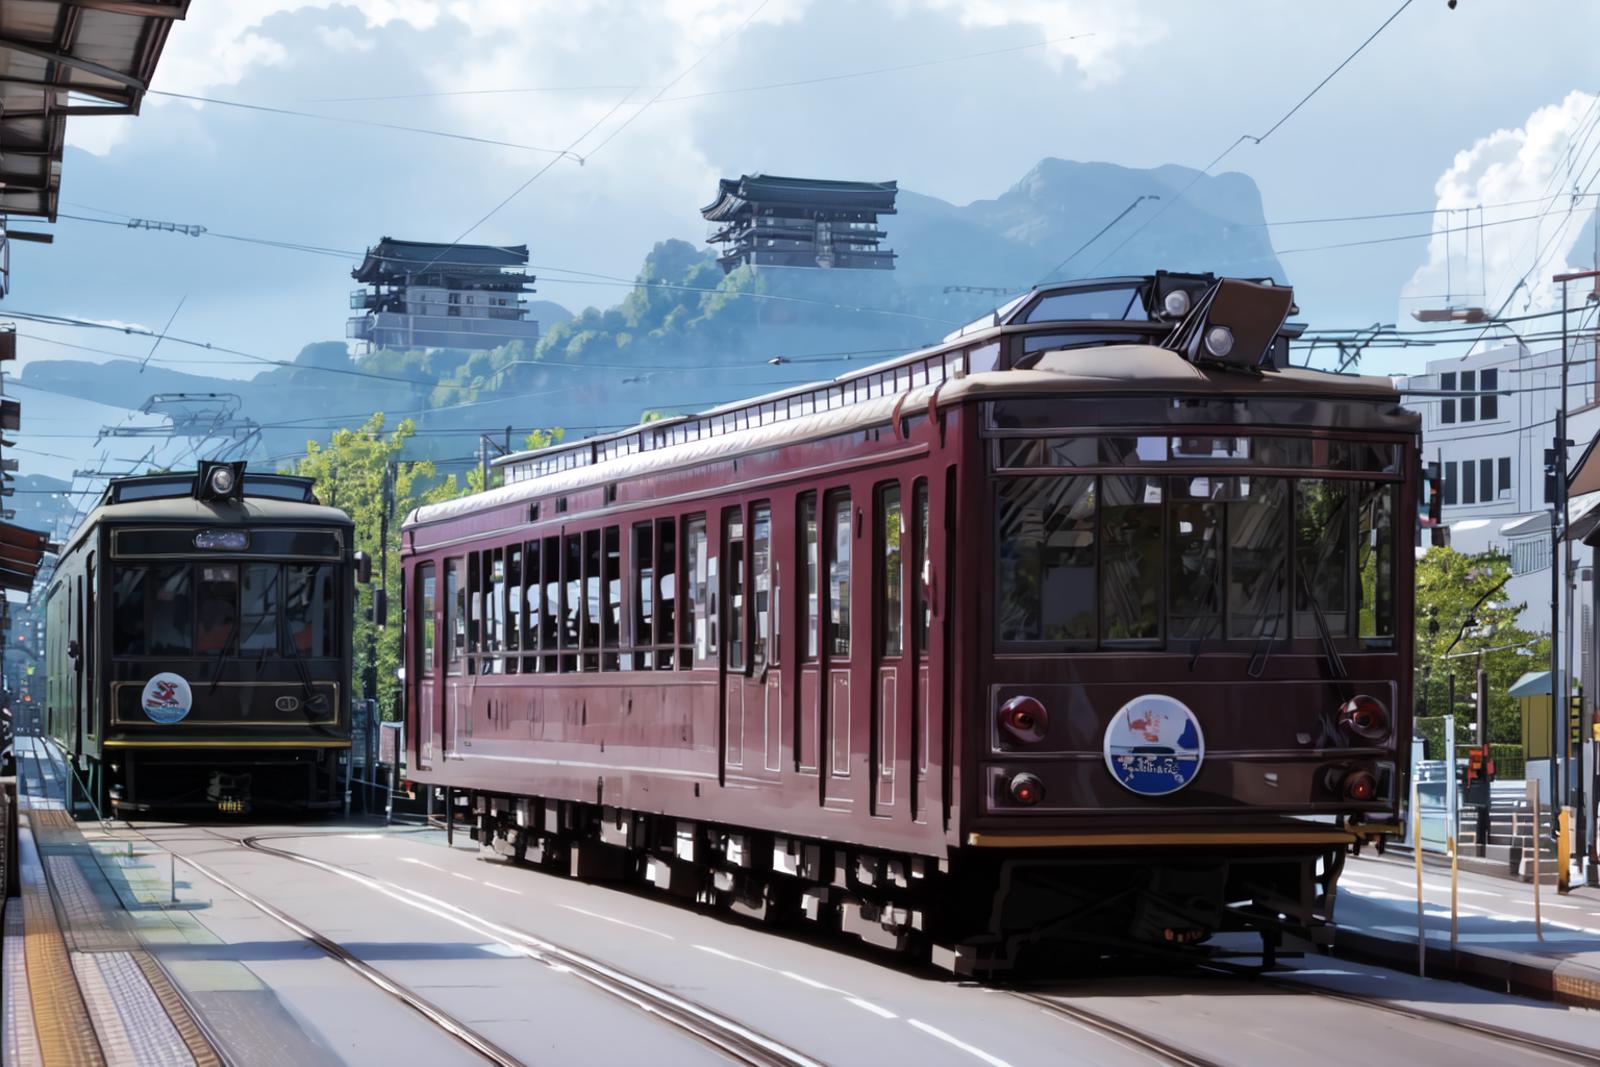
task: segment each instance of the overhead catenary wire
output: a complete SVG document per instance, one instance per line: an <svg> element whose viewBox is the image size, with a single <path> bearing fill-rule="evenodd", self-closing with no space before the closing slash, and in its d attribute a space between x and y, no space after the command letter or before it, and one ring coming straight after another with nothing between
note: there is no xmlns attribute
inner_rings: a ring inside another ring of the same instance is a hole
<svg viewBox="0 0 1600 1067"><path fill-rule="evenodd" d="M667 91L704 62L707 58L743 32L768 4L771 0L760 0L747 17L731 31L702 53L681 72L665 85L641 107L616 127L598 144L587 152L585 158L590 158L600 151L659 99ZM456 247L480 226L491 218L551 169L555 159L536 172L460 234L446 249ZM575 148L585 140L617 111L632 95L631 89L599 120L576 138L570 147ZM430 263L422 268L423 272L434 264Z"/></svg>
<svg viewBox="0 0 1600 1067"><path fill-rule="evenodd" d="M148 95L286 116L304 118L340 124L363 126L436 137L551 155L556 159L569 158L581 164L584 158L568 149L549 148L465 134L345 116L321 114L274 106L169 91L147 90Z"/></svg>
<svg viewBox="0 0 1600 1067"><path fill-rule="evenodd" d="M1174 194L1166 197L1159 208L1151 214L1121 241L1090 268L1086 276L1092 276L1099 268L1185 196L1209 172L1236 149L1248 141L1260 146L1312 99L1336 76L1358 56L1415 1L1404 1L1354 50L1264 132L1260 135L1242 134L1214 158Z"/></svg>

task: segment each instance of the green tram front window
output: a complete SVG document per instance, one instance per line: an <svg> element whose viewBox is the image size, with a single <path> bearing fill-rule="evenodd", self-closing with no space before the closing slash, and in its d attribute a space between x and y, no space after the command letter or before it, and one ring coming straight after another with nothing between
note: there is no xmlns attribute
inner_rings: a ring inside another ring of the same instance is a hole
<svg viewBox="0 0 1600 1067"><path fill-rule="evenodd" d="M125 657L237 654L271 655L293 651L308 659L338 655L336 566L325 564L228 563L210 562L153 565L115 564L111 578L112 654Z"/></svg>
<svg viewBox="0 0 1600 1067"><path fill-rule="evenodd" d="M1244 642L1315 637L1319 610L1334 637L1382 647L1394 637L1395 482L1230 474L1050 474L996 478L996 635L1001 648L1190 648L1199 641L1228 640Z"/></svg>

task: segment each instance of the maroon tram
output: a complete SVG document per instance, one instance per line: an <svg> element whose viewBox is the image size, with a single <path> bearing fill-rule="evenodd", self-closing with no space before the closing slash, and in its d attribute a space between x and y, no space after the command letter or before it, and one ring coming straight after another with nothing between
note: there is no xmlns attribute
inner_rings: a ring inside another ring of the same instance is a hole
<svg viewBox="0 0 1600 1067"><path fill-rule="evenodd" d="M1226 930L1258 930L1270 953L1287 937L1326 941L1345 846L1395 831L1410 722L1412 547L1419 483L1418 424L1389 381L1289 367L1291 290L1263 283L1162 273L1038 288L933 347L835 380L504 459L505 486L412 513L403 530L409 608L405 684L411 777L470 795L475 834L498 852L588 875L641 875L660 887L759 915L805 916L892 946L920 944L961 972L1005 969L1032 945L1172 949Z"/></svg>

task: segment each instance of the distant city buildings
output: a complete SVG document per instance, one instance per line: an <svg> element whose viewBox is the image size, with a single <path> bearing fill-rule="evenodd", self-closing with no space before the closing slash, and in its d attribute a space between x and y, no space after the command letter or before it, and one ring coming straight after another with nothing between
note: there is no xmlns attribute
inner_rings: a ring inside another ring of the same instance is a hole
<svg viewBox="0 0 1600 1067"><path fill-rule="evenodd" d="M720 246L718 260L726 273L742 265L851 269L893 270L895 253L879 245L888 234L878 226L878 216L895 214L896 182L857 182L756 175L720 180L717 199L702 209L702 216L713 225L706 243Z"/></svg>
<svg viewBox="0 0 1600 1067"><path fill-rule="evenodd" d="M522 294L532 292L527 246L456 245L398 240L387 236L369 250L351 276L368 287L351 292L350 308L366 312L347 320L347 337L375 348L487 350L518 340L531 343L539 339L538 322L528 319Z"/></svg>

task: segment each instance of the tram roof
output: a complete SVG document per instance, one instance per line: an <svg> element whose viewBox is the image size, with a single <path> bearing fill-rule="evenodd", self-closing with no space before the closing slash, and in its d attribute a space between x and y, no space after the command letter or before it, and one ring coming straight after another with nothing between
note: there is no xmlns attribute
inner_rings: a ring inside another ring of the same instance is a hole
<svg viewBox="0 0 1600 1067"><path fill-rule="evenodd" d="M291 500L246 496L243 500L218 503L183 496L139 500L119 503L103 500L85 519L71 537L66 551L72 551L96 525L107 523L201 524L211 526L236 526L351 525L352 520L344 511L330 506Z"/></svg>
<svg viewBox="0 0 1600 1067"><path fill-rule="evenodd" d="M611 481L681 468L882 425L895 416L925 412L932 401L944 408L964 401L1012 396L1087 395L1151 396L1310 397L1399 403L1396 383L1385 377L1340 374L1297 367L1268 369L1254 375L1191 362L1175 351L1148 344L1124 344L1044 352L1032 368L964 373L856 402L685 441L638 448L611 457L591 447L591 461L516 481L483 493L418 508L406 517L406 525L433 523L555 493L572 491ZM700 415L639 425L629 430L577 443L594 446L634 436L642 443L687 420L706 419L726 411L751 408L795 391L788 390L712 409ZM501 465L537 455L534 451L502 458ZM878 366L881 370L904 362L904 357ZM570 453L574 445L549 450ZM852 372L852 381L868 372Z"/></svg>

